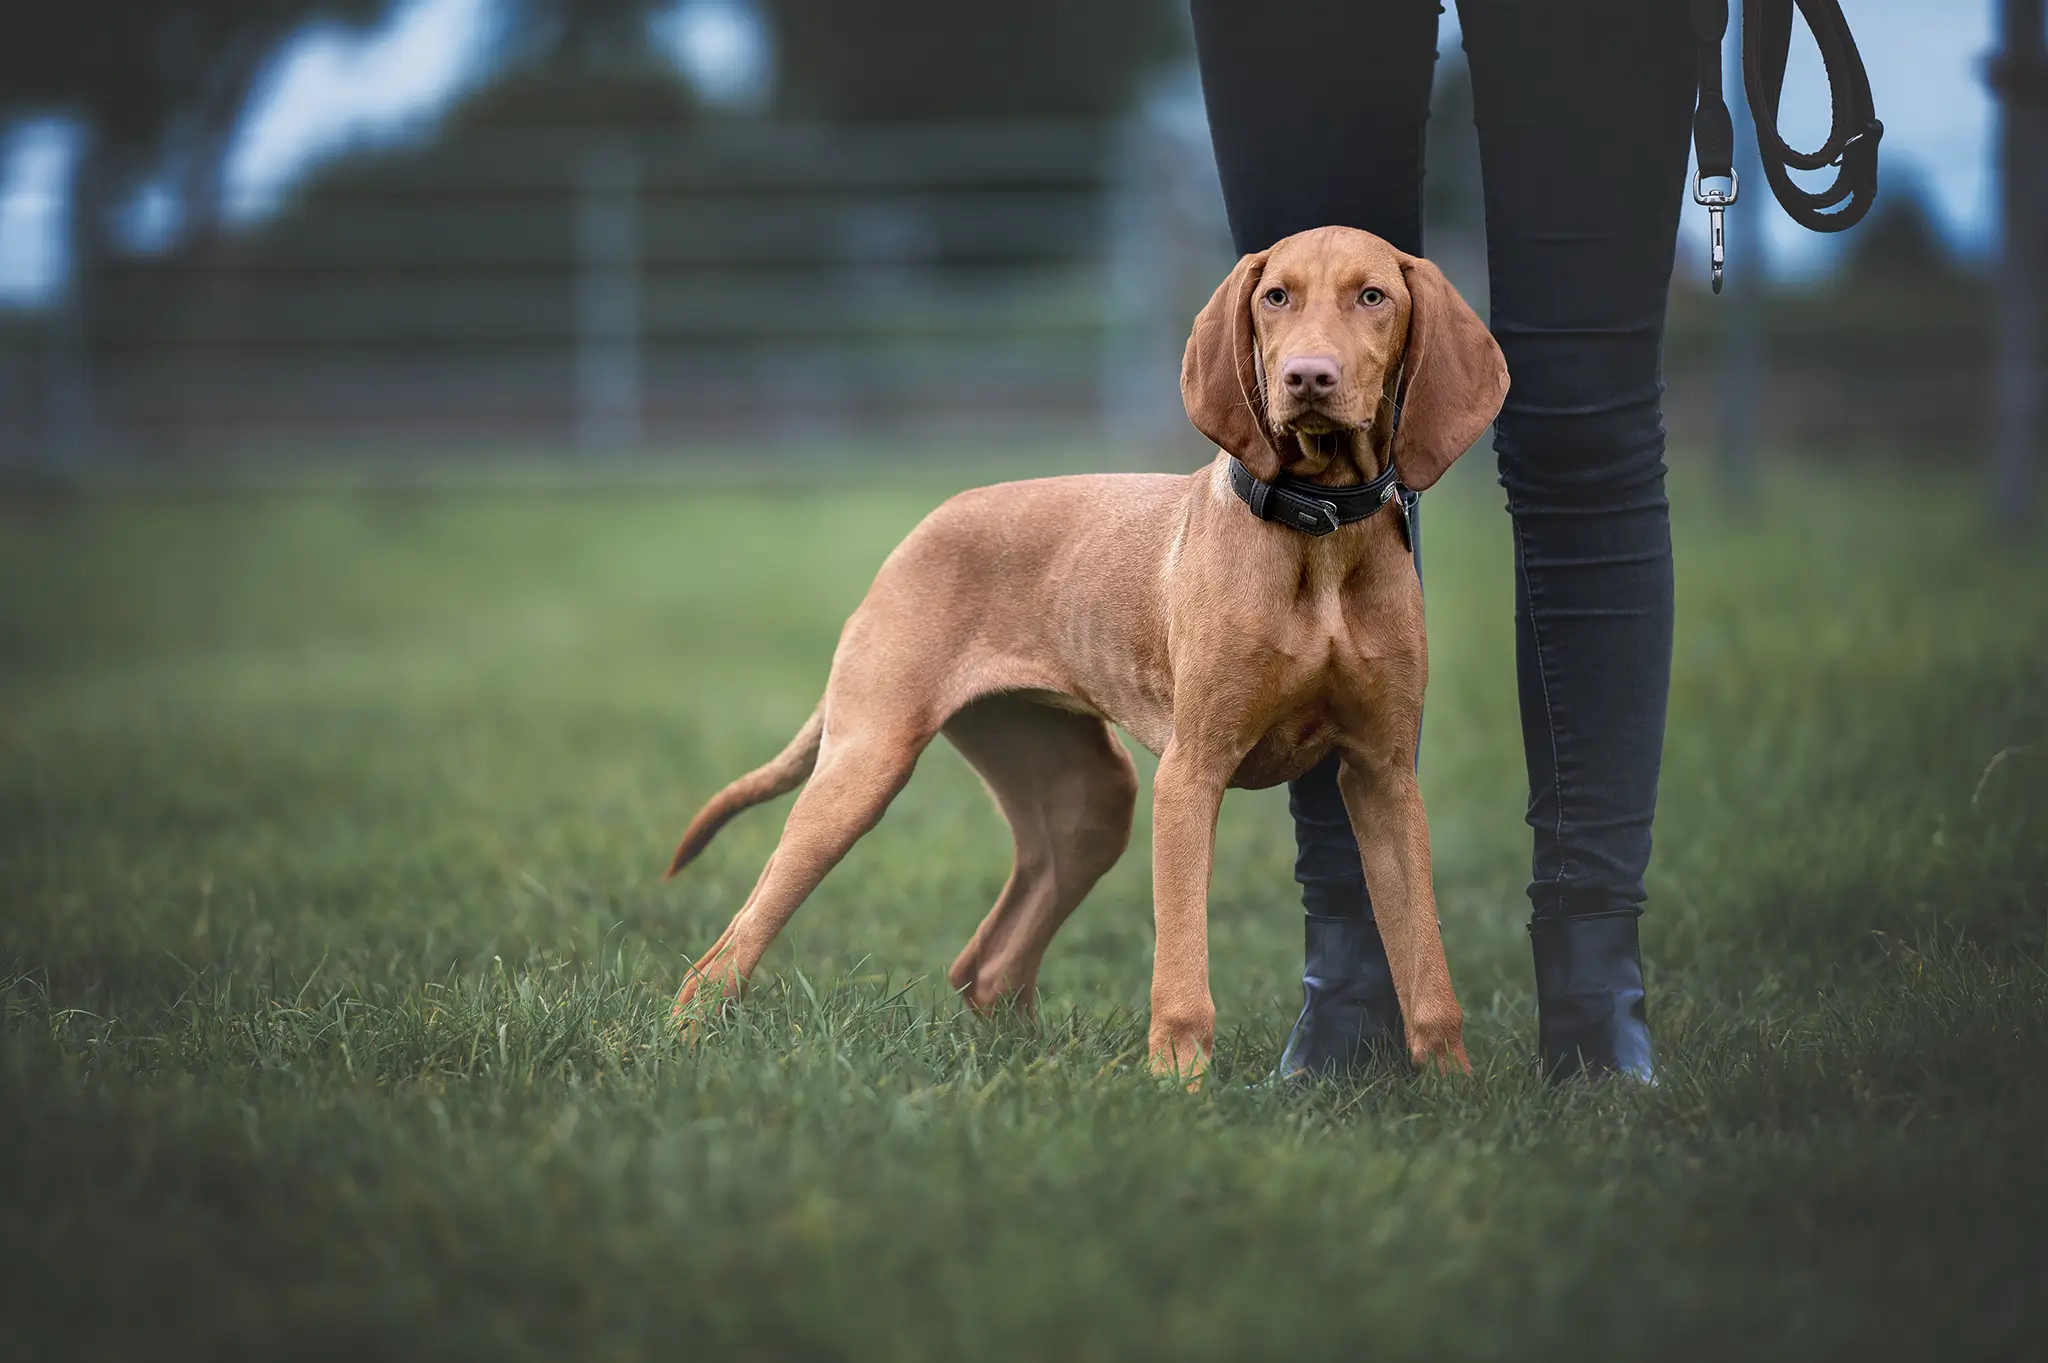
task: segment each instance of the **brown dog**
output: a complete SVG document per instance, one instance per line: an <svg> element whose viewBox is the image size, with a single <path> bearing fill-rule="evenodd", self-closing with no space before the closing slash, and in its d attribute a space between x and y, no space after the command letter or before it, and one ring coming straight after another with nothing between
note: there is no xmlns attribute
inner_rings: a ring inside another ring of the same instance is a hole
<svg viewBox="0 0 2048 1363"><path fill-rule="evenodd" d="M1265 788L1301 775L1334 750L1415 1060L1469 1069L1434 905L1427 831L1413 766L1427 669L1421 596L1397 507L1318 536L1254 515L1230 484L1232 454L1267 482L1283 474L1337 488L1364 483L1392 460L1407 488L1426 489L1495 417L1508 387L1504 359L1487 330L1434 266L1357 230L1323 227L1242 259L1195 320L1181 379L1190 420L1227 453L1194 476L1092 474L969 490L936 509L890 556L844 630L820 707L779 757L724 789L694 818L669 868L681 870L734 814L808 781L751 896L681 989L675 1008L737 988L811 890L883 813L928 743L943 732L982 776L1014 832L1016 864L1003 892L948 973L976 1009L1010 999L1029 1009L1041 960L1057 929L1127 845L1138 784L1113 722L1160 755L1154 791L1155 952L1149 1042L1154 1070L1195 1078L1206 1068L1214 1031L1205 913L1216 819L1226 786Z"/></svg>

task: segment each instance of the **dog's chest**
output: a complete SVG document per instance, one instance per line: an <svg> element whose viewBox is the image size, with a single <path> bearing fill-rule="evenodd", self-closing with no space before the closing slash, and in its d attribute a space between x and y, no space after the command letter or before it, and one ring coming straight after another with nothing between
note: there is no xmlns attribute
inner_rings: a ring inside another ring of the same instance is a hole
<svg viewBox="0 0 2048 1363"><path fill-rule="evenodd" d="M1355 613L1331 608L1304 614L1269 656L1261 697L1252 707L1259 732L1233 777L1232 785L1258 789L1291 780L1307 772L1347 740L1354 743L1376 739L1388 707L1400 704L1398 677L1407 675L1411 659L1397 638L1376 632Z"/></svg>
<svg viewBox="0 0 2048 1363"><path fill-rule="evenodd" d="M1231 777L1230 784L1236 788L1263 789L1298 778L1322 761L1337 745L1339 730L1327 712L1304 711L1283 717L1254 744Z"/></svg>

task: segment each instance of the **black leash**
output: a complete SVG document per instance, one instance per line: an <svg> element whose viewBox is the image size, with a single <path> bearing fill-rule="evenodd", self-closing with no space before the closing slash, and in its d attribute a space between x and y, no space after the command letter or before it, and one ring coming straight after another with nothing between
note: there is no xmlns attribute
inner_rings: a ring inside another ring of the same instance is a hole
<svg viewBox="0 0 2048 1363"><path fill-rule="evenodd" d="M1381 473L1367 483L1342 488L1328 487L1284 475L1270 482L1258 479L1239 459L1230 457L1230 479L1233 492L1261 519L1282 523L1319 538L1334 532L1339 526L1368 519L1390 503L1399 506L1404 537L1412 546L1413 534L1410 518L1410 499L1416 496L1399 483L1398 471L1391 461Z"/></svg>
<svg viewBox="0 0 2048 1363"><path fill-rule="evenodd" d="M1819 233L1846 230L1864 218L1877 192L1877 149L1884 127L1876 116L1867 74L1838 0L1743 0L1742 68L1764 173L1778 201L1797 224ZM1723 212L1737 200L1739 185L1733 165L1734 143L1732 122L1723 93L1721 48L1728 24L1728 0L1691 0L1696 43L1698 95L1694 123L1697 169L1692 197L1709 211L1712 291L1721 292L1724 267ZM1791 40L1794 6L1807 22L1823 61L1833 108L1828 136L1817 151L1805 154L1791 147L1779 133L1778 117ZM1819 191L1807 191L1791 180L1790 169L1809 171L1832 166L1839 170L1833 182ZM1706 188L1705 181L1726 179L1727 190Z"/></svg>

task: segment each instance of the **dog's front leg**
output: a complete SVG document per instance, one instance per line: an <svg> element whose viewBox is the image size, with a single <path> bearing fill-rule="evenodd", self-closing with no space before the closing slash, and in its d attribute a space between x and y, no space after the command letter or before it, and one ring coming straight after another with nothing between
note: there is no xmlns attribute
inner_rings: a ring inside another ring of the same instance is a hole
<svg viewBox="0 0 2048 1363"><path fill-rule="evenodd" d="M1176 741L1168 744L1154 780L1153 876L1156 938L1149 1036L1150 1061L1154 1073L1184 1077L1193 1089L1206 1069L1213 1043L1215 1009L1210 991L1207 928L1207 900L1217 820L1229 767L1187 750Z"/></svg>
<svg viewBox="0 0 2048 1363"><path fill-rule="evenodd" d="M1339 784L1361 853L1370 898L1391 967L1412 1059L1418 1064L1471 1072L1462 1039L1462 1012L1452 986L1434 899L1428 829L1413 766L1405 757L1378 762L1347 755L1340 769Z"/></svg>

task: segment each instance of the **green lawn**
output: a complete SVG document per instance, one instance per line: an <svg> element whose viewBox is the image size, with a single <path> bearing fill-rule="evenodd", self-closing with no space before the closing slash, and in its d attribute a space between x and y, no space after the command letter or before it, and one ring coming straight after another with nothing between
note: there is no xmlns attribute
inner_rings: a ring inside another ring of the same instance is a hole
<svg viewBox="0 0 2048 1363"><path fill-rule="evenodd" d="M1299 931L1282 797L1235 792L1224 814L1211 918L1219 1039L1213 1082L1193 1098L1146 1076L1142 1057L1151 929L1145 833L1052 948L1039 1027L962 1017L942 973L1004 880L1008 839L967 769L944 747L794 922L747 1005L693 1053L665 1025L684 957L707 946L754 881L787 802L740 821L677 883L657 878L695 804L782 745L815 702L838 625L893 542L970 471L774 498L738 487L94 493L0 501L0 1289L10 1356L653 1358L2020 1358L2048 1353L2048 553L1990 542L1971 497L1900 476L1780 472L1761 515L1729 513L1703 477L1678 478L1681 633L1647 940L1662 1089L1549 1091L1535 1079L1506 532L1482 454L1428 499L1433 679L1423 765L1446 938L1477 1075L1257 1089L1298 1004Z"/></svg>

